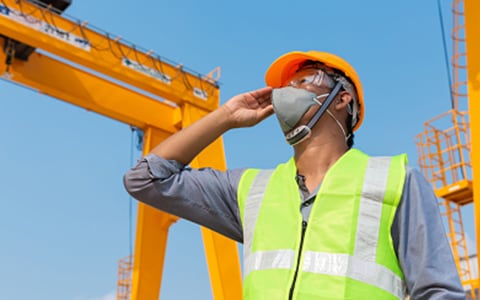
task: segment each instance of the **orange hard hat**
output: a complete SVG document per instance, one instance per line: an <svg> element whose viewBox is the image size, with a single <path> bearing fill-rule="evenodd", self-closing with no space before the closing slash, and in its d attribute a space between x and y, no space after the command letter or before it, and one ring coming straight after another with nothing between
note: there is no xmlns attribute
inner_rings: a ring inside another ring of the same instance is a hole
<svg viewBox="0 0 480 300"><path fill-rule="evenodd" d="M355 101L358 108L358 116L355 124L353 124L353 131L359 128L364 118L364 107L363 92L360 80L354 68L346 61L342 58L336 55L330 53L317 51L309 51L305 52L299 51L294 51L285 54L276 59L267 70L265 76L265 80L267 85L274 88L278 88L284 86L286 82L301 66L306 60L316 61L320 62L329 67L342 72L343 74L354 86L356 93Z"/></svg>

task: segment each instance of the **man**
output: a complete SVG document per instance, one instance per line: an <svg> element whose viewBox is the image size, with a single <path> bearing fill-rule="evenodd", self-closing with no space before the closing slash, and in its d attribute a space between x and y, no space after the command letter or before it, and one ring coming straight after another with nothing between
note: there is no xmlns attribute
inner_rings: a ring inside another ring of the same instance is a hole
<svg viewBox="0 0 480 300"><path fill-rule="evenodd" d="M340 57L328 53L315 51L304 52L296 51L280 56L266 72L267 87L233 97L222 106L194 124L166 139L125 175L125 186L132 196L149 205L210 228L244 244L244 299L403 299L407 293L414 299L465 299L432 189L419 172L406 166L406 156L371 157L353 148L353 132L360 126L364 116L363 94L359 78L352 66ZM199 152L229 129L256 125L274 112L289 144L294 147L294 157L274 170L239 169L223 172L208 168L199 170L184 168Z"/></svg>

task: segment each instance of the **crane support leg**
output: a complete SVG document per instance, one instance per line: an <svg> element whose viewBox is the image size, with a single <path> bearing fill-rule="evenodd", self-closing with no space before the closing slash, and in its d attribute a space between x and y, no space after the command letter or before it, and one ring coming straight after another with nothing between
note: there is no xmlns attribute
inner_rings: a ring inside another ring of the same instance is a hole
<svg viewBox="0 0 480 300"><path fill-rule="evenodd" d="M138 210L133 266L132 281L131 300L142 300L159 299L162 276L169 228L178 218L141 203L139 203ZM168 136L161 131L151 128L147 128L144 133L144 154L147 154L156 145Z"/></svg>
<svg viewBox="0 0 480 300"><path fill-rule="evenodd" d="M242 285L241 272L237 245L234 241L226 238L206 228L202 228L202 233L212 289L213 299L218 300L238 300L242 299ZM226 165L222 140L218 139L198 155L192 163L192 167L201 167L208 166L225 171ZM204 116L209 112L189 104L185 104L182 119L184 128Z"/></svg>
<svg viewBox="0 0 480 300"><path fill-rule="evenodd" d="M159 297L169 227L178 218L139 203L135 247L131 300L153 300ZM241 272L237 244L233 241L210 230L202 227L202 234L211 283L213 299L218 300L240 300L242 296L242 289ZM226 168L222 139L220 138L199 154L191 163L192 167L198 168L207 166L222 170ZM207 114L207 110L186 103L182 108L182 127L186 127ZM167 137L168 133L147 128L145 134L144 154L147 154L150 150Z"/></svg>
<svg viewBox="0 0 480 300"><path fill-rule="evenodd" d="M480 2L477 0L466 0L464 1L466 49L467 55L468 102L470 115L471 147L471 154L474 200L475 227L477 248L477 253L480 253L480 163L480 26L478 26L478 21L480 17ZM474 287L479 288L479 282ZM480 269L480 264L477 268Z"/></svg>

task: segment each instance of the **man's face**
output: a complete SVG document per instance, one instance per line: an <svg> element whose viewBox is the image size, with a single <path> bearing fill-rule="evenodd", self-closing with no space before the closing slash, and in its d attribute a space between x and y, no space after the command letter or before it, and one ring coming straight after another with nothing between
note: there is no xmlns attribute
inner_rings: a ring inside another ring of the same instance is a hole
<svg viewBox="0 0 480 300"><path fill-rule="evenodd" d="M313 93L320 97L317 98L319 104L323 103L336 84L332 77L334 71L323 65L312 63L314 64L309 64L302 67L293 74L286 82L284 86L289 86L305 90ZM318 106L312 106L305 113L298 124L303 125L307 124L311 119L319 108ZM335 97L342 97L343 95L348 93L344 91L340 91ZM338 113L335 108L330 107L330 114L334 112L335 116ZM333 117L342 119L347 117L342 115Z"/></svg>

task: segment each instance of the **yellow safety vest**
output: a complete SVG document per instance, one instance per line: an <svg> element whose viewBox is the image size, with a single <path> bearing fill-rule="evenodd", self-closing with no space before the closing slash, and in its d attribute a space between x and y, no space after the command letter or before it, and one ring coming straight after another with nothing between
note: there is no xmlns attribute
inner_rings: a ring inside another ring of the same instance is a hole
<svg viewBox="0 0 480 300"><path fill-rule="evenodd" d="M405 177L406 154L390 157L370 157L358 150L350 149L327 171L313 205L306 229L302 229L302 217L300 211L301 197L295 178L297 171L293 158L273 170L247 169L239 182L238 199L244 234L244 299L298 299L303 300L316 299L405 299L404 277L395 252L390 232L397 207L401 198Z"/></svg>

